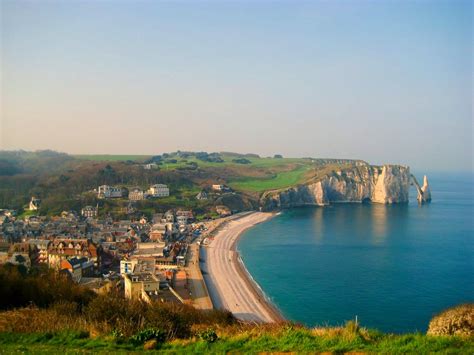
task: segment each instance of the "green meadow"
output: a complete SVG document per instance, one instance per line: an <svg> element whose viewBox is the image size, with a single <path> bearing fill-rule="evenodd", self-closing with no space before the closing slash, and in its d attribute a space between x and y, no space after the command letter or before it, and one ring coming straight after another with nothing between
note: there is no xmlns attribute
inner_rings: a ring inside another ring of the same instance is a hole
<svg viewBox="0 0 474 355"><path fill-rule="evenodd" d="M308 166L300 166L294 170L276 173L272 176L264 178L246 178L235 180L230 182L230 187L236 190L258 192L260 193L269 190L276 190L296 185L304 181L305 174L311 168Z"/></svg>

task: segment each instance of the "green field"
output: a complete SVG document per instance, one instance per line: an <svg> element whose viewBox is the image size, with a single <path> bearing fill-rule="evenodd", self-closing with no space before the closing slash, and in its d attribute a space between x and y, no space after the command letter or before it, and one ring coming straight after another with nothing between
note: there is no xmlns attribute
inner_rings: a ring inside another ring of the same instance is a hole
<svg viewBox="0 0 474 355"><path fill-rule="evenodd" d="M225 162L212 162L200 160L193 156L185 158L174 156L168 158L159 166L162 171L170 171L188 166L191 163L196 163L199 168L223 168L230 167L242 172L242 176L234 177L229 180L229 186L238 191L244 191L258 193L270 190L276 190L293 186L304 181L305 174L313 165L308 159L294 158L270 158L244 157L251 162L247 164L240 164L232 161L238 157L222 153L221 157ZM76 155L75 158L97 161L124 161L128 160L137 161L144 161L151 157L143 155ZM245 170L254 169L265 172L267 176L259 177L245 176ZM172 197L162 201L168 203L175 203ZM173 164L165 161L173 158L178 161ZM294 166L294 170L287 170L290 168Z"/></svg>
<svg viewBox="0 0 474 355"><path fill-rule="evenodd" d="M233 189L243 191L262 192L270 190L276 190L293 186L303 182L306 173L311 168L308 166L301 166L296 169L291 171L278 173L274 176L267 178L251 178L235 180L230 182L230 185Z"/></svg>

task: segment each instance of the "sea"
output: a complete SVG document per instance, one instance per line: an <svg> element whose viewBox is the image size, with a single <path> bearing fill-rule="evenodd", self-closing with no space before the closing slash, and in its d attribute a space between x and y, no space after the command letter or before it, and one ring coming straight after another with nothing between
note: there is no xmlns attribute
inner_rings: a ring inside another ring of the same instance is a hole
<svg viewBox="0 0 474 355"><path fill-rule="evenodd" d="M356 318L362 326L395 333L425 332L432 317L446 308L463 303L474 302L474 173L433 173L428 175L433 199L430 204L419 205L416 199L416 189L410 190L410 203L391 205L352 203L341 203L323 207L304 207L285 210L275 217L250 229L242 235L237 247L246 268L268 297L287 319L310 326L338 326Z"/></svg>

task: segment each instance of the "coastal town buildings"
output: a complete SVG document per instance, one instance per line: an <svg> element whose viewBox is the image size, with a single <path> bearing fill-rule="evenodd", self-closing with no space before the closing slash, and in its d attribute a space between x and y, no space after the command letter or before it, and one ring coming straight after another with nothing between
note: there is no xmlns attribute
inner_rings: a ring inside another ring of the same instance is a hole
<svg viewBox="0 0 474 355"><path fill-rule="evenodd" d="M71 257L73 258L65 259L61 260L59 268L60 271L67 271L72 279L72 280L76 282L80 282L83 277L89 276L93 276L94 270L94 265L93 261L85 257L77 258L79 257Z"/></svg>
<svg viewBox="0 0 474 355"><path fill-rule="evenodd" d="M123 197L124 192L122 188L106 185L102 185L98 187L97 192L99 198L119 198Z"/></svg>
<svg viewBox="0 0 474 355"><path fill-rule="evenodd" d="M216 212L222 217L228 216L232 214L231 210L226 206L224 205L217 205L216 208Z"/></svg>
<svg viewBox="0 0 474 355"><path fill-rule="evenodd" d="M150 196L155 198L160 197L168 197L169 195L169 189L167 185L163 184L154 184L156 185L152 185L149 189L148 192Z"/></svg>
<svg viewBox="0 0 474 355"><path fill-rule="evenodd" d="M90 206L85 206L85 207L81 209L81 214L83 217L90 218L97 218L98 214L98 204L96 207Z"/></svg>
<svg viewBox="0 0 474 355"><path fill-rule="evenodd" d="M61 261L66 260L72 257L85 257L92 261L97 269L100 264L100 259L101 247L97 247L90 239L69 239L56 239L49 244L48 249L48 263L51 268L58 269L60 266Z"/></svg>
<svg viewBox="0 0 474 355"><path fill-rule="evenodd" d="M233 191L226 185L222 184L214 184L211 186L213 191L218 192L229 192Z"/></svg>
<svg viewBox="0 0 474 355"><path fill-rule="evenodd" d="M196 196L196 199L199 200L207 200L208 198L208 193L204 190L200 191Z"/></svg>
<svg viewBox="0 0 474 355"><path fill-rule="evenodd" d="M32 197L29 203L29 210L32 211L36 211L38 210L40 206L41 200L35 197Z"/></svg>
<svg viewBox="0 0 474 355"><path fill-rule="evenodd" d="M136 201L138 201L143 200L147 198L147 193L142 190L138 188L131 189L128 196L129 200Z"/></svg>
<svg viewBox="0 0 474 355"><path fill-rule="evenodd" d="M154 163L149 163L147 164L146 164L143 166L145 170L151 170L156 169L158 168L158 164Z"/></svg>
<svg viewBox="0 0 474 355"><path fill-rule="evenodd" d="M36 247L38 252L37 257L37 263L40 264L48 264L48 247L50 243L50 240L46 239L31 239L27 242L31 245Z"/></svg>
<svg viewBox="0 0 474 355"><path fill-rule="evenodd" d="M189 245L200 233L203 224L192 224L195 219L193 211L188 209L171 209L164 212L145 215L132 219L117 220L109 215L103 219L98 219L98 206L87 205L82 208L79 214L73 211L64 211L54 217L29 215L23 218L9 217L2 212L2 223L0 227L0 264L7 263L22 265L28 268L44 265L67 277L74 282L86 285L103 285L103 281L116 280L122 276L127 297L143 299L147 302L155 301L166 302L190 302L187 277L184 271ZM106 188L100 188L101 193L106 199L114 195Z"/></svg>

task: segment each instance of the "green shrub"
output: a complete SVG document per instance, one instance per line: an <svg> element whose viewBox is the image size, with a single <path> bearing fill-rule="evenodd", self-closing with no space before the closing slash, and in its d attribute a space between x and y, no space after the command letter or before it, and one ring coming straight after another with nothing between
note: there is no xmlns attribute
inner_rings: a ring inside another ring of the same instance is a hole
<svg viewBox="0 0 474 355"><path fill-rule="evenodd" d="M217 341L218 340L218 336L214 329L208 329L199 333L198 336L201 340L203 340L208 343L213 343Z"/></svg>
<svg viewBox="0 0 474 355"><path fill-rule="evenodd" d="M166 341L166 333L162 330L160 329L148 328L143 330L142 330L137 333L130 338L130 341L136 345L143 344L148 341L154 339L158 342L162 343Z"/></svg>

